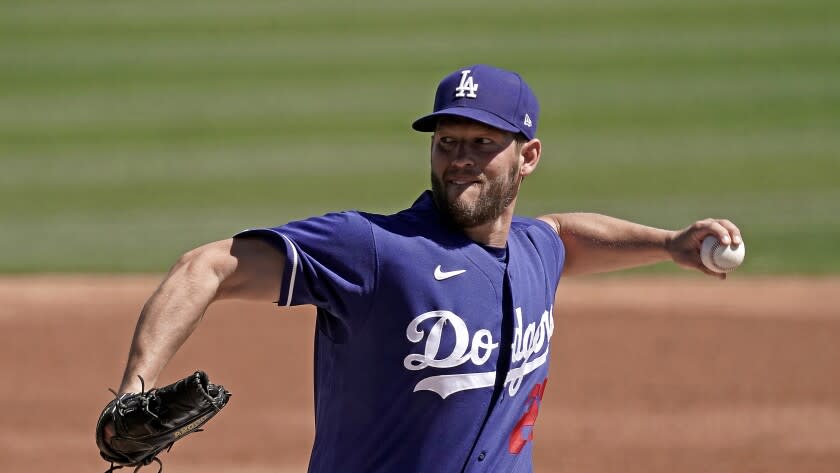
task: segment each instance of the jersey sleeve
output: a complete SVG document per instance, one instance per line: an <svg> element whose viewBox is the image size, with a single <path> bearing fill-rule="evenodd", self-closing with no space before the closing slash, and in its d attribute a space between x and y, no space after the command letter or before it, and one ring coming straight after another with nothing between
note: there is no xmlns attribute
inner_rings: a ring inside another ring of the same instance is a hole
<svg viewBox="0 0 840 473"><path fill-rule="evenodd" d="M235 238L255 236L268 239L285 254L285 265L277 305L284 306L312 304L342 318L362 317L369 311L376 282L376 255L372 229L369 221L356 212L340 212L288 223L277 227L247 230L237 234Z"/></svg>
<svg viewBox="0 0 840 473"><path fill-rule="evenodd" d="M547 223L538 219L534 219L534 226L540 234L540 252L543 256L543 260L547 270L550 274L554 276L554 281L559 282L561 276L565 265L565 247L562 240L554 228Z"/></svg>

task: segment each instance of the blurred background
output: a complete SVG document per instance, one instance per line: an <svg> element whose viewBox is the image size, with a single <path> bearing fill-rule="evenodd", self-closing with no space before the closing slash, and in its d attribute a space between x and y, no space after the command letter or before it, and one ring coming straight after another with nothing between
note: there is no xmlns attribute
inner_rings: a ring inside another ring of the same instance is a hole
<svg viewBox="0 0 840 473"><path fill-rule="evenodd" d="M519 71L535 89L543 107L539 133L546 149L539 171L526 183L518 210L524 215L577 210L603 212L657 226L677 228L705 216L728 217L740 224L749 248L744 273L831 273L840 267L840 8L831 1L762 0L683 2L648 0L483 2L255 1L48 2L35 0L0 4L0 225L0 272L157 272L166 270L183 251L249 227L271 225L339 209L391 212L407 207L428 184L428 136L410 130L412 120L431 110L435 86L445 74L471 63L488 63ZM651 270L674 271L668 264Z"/></svg>
<svg viewBox="0 0 840 473"><path fill-rule="evenodd" d="M601 212L659 227L680 228L701 217L729 217L741 227L747 246L746 263L724 283L665 264L630 272L644 274L563 281L557 294L551 375L536 430L535 463L539 472L612 473L835 473L840 470L840 222L840 3L820 0L456 1L188 1L0 0L0 374L0 471L104 471L92 438L95 419L119 381L137 315L164 272L186 250L251 227L274 225L343 208L388 213L405 208L429 185L428 135L410 130L411 121L431 110L438 80L462 66L485 62L520 72L536 91L543 107L538 129L545 151L538 171L527 180L517 210L524 215L569 211ZM305 472L313 432L311 340L314 322L311 306L280 312L272 304L214 303L201 325L160 378L169 383L200 367L235 393L231 406L201 434L164 455L167 471L265 473Z"/></svg>

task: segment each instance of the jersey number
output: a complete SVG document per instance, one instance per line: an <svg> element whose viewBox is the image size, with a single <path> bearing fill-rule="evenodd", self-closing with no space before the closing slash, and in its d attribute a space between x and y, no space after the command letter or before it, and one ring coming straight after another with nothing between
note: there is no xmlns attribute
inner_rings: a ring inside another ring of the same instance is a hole
<svg viewBox="0 0 840 473"><path fill-rule="evenodd" d="M539 411L539 404L543 397L547 382L547 377L543 382L534 386L528 397L528 410L518 422L512 431L509 441L509 451L513 454L519 454L525 446L527 442L533 440L533 427L537 419Z"/></svg>

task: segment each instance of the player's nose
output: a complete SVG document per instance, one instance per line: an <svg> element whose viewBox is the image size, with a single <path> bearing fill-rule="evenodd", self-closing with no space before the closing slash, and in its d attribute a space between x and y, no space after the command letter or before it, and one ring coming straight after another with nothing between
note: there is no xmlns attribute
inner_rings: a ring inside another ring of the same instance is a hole
<svg viewBox="0 0 840 473"><path fill-rule="evenodd" d="M450 164L454 167L469 167L475 165L475 161L470 152L469 147L462 143L457 146Z"/></svg>

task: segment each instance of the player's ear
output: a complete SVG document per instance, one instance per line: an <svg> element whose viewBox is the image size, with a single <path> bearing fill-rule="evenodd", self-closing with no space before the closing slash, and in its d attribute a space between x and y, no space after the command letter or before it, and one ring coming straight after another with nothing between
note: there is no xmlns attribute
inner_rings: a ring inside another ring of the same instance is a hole
<svg viewBox="0 0 840 473"><path fill-rule="evenodd" d="M526 176L532 173L535 169L540 159L541 153L541 143L539 139L535 138L522 145L519 158L521 163L520 170L521 175Z"/></svg>

